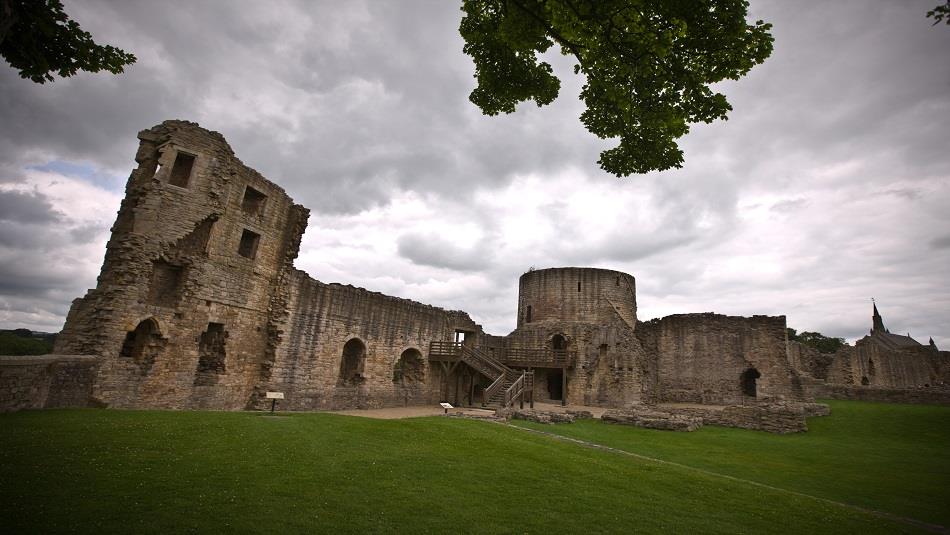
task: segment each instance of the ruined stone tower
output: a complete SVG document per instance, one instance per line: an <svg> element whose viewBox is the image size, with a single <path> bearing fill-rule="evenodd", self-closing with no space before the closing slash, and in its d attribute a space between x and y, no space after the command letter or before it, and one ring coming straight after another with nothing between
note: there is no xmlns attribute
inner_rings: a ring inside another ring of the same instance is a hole
<svg viewBox="0 0 950 535"><path fill-rule="evenodd" d="M613 270L569 267L532 270L522 275L519 282L519 293L517 329L507 337L509 347L514 349L544 347L567 350L577 356L574 366L564 369L537 369L537 387L541 396L556 400L566 398L570 404L608 404L619 405L649 399L653 374L634 333L637 320L635 279L630 275Z"/></svg>
<svg viewBox="0 0 950 535"><path fill-rule="evenodd" d="M103 357L93 395L104 404L134 407L208 407L232 409L244 408L274 352L273 312L282 310L281 279L296 256L309 211L293 203L283 190L237 160L222 136L184 121L169 121L139 133L138 167L131 173L96 288L74 302L56 348L57 353L95 354Z"/></svg>

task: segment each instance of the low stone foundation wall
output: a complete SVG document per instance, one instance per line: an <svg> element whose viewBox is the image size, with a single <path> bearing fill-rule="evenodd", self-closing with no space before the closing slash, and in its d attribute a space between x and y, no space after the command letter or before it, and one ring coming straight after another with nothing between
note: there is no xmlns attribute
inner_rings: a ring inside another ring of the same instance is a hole
<svg viewBox="0 0 950 535"><path fill-rule="evenodd" d="M781 434L802 432L807 431L806 417L830 415L830 409L826 404L814 403L783 402L778 403L751 405L734 405L723 407L657 407L643 406L605 412L601 419L607 422L626 424L649 428L682 431L693 431L704 425L715 425L764 431Z"/></svg>
<svg viewBox="0 0 950 535"><path fill-rule="evenodd" d="M702 427L704 420L700 417L677 414L644 407L627 409L606 411L601 417L604 422L631 425L646 428L676 431L694 431Z"/></svg>
<svg viewBox="0 0 950 535"><path fill-rule="evenodd" d="M496 415L501 416L507 419L518 419L548 424L559 423L573 423L576 419L576 415L563 412L543 411L530 409L522 410L509 410L500 410L496 411Z"/></svg>
<svg viewBox="0 0 950 535"><path fill-rule="evenodd" d="M784 403L767 405L734 405L721 408L680 408L675 410L675 414L683 414L700 417L705 424L764 431L780 434L803 432L807 431L806 413L801 404Z"/></svg>
<svg viewBox="0 0 950 535"><path fill-rule="evenodd" d="M950 389L942 388L890 388L836 384L826 384L815 388L812 395L817 398L896 403L950 405Z"/></svg>
<svg viewBox="0 0 950 535"><path fill-rule="evenodd" d="M85 407L93 406L92 389L100 359L94 356L56 355L44 355L42 356L0 356L0 412L10 412L26 409Z"/></svg>

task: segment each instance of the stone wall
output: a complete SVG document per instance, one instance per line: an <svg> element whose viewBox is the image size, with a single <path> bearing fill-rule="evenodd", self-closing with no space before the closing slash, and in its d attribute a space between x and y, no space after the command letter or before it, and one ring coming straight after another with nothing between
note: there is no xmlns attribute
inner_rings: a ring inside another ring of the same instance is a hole
<svg viewBox="0 0 950 535"><path fill-rule="evenodd" d="M801 399L803 394L797 374L790 364L786 347L785 317L754 316L750 318L703 313L674 315L637 324L636 334L649 357L656 361L658 373L656 390L659 402L684 402L718 404L737 404L752 398L770 398ZM753 392L744 392L744 374L754 381Z"/></svg>
<svg viewBox="0 0 950 535"><path fill-rule="evenodd" d="M878 343L869 335L857 341L855 346L846 348L834 355L834 363L827 378L829 383L838 384L849 384L890 388L902 388L922 386L933 386L950 383L950 353L933 351L929 346L921 346L902 348L889 348Z"/></svg>
<svg viewBox="0 0 950 535"><path fill-rule="evenodd" d="M889 388L885 387L836 384L822 384L813 388L811 392L815 398L849 400L876 402L921 404L950 405L950 388L919 387L915 388Z"/></svg>
<svg viewBox="0 0 950 535"><path fill-rule="evenodd" d="M0 356L0 412L9 412L24 409L88 407L93 405L92 390L99 361L92 356L44 355L42 356Z"/></svg>
<svg viewBox="0 0 950 535"><path fill-rule="evenodd" d="M834 359L834 355L822 353L813 347L807 346L796 341L790 340L787 346L789 363L794 369L798 370L803 374L816 379L824 380L828 378Z"/></svg>
<svg viewBox="0 0 950 535"><path fill-rule="evenodd" d="M773 404L730 405L722 408L714 407L687 407L672 409L667 409L674 415L692 416L701 418L704 424L764 431L781 434L803 432L807 431L806 417L810 415L801 404L791 403Z"/></svg>
<svg viewBox="0 0 950 535"><path fill-rule="evenodd" d="M781 434L802 432L807 431L806 417L830 415L830 410L827 405L815 403L781 402L779 403L758 403L720 407L681 406L654 406L636 405L622 409L606 411L601 417L605 422L626 424L655 429L683 431L693 431L704 425L712 425L764 431Z"/></svg>
<svg viewBox="0 0 950 535"><path fill-rule="evenodd" d="M446 310L350 286L322 283L295 269L288 279L290 289L287 306L290 312L281 328L281 340L266 389L284 392L286 397L282 406L289 409L369 408L439 402L443 399L454 399L456 384L452 382L450 392L440 392L443 377L438 365L429 365L427 358L430 341L452 340L457 330L476 334L469 343L476 343L481 330L464 312ZM356 365L357 377L344 377L344 349L347 344L360 350Z"/></svg>
<svg viewBox="0 0 950 535"><path fill-rule="evenodd" d="M570 404L613 406L617 407L650 399L654 374L653 363L647 360L633 329L615 316L611 322L604 324L573 322L548 321L535 323L518 328L507 337L508 348L552 348L554 336L561 336L566 342L566 349L576 357L573 366L565 370L567 377L567 399ZM537 369L536 384L539 390L537 399L553 399L546 381L546 376L560 374L561 370Z"/></svg>

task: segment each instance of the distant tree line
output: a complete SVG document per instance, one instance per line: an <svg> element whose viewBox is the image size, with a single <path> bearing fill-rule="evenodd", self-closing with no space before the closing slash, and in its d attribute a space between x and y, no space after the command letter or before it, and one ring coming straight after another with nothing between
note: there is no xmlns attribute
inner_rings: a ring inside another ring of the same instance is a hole
<svg viewBox="0 0 950 535"><path fill-rule="evenodd" d="M41 355L51 353L56 334L47 333L35 333L28 329L15 329L11 330L0 330L0 355Z"/></svg>
<svg viewBox="0 0 950 535"><path fill-rule="evenodd" d="M816 349L821 353L834 353L848 344L843 338L825 336L817 332L804 331L798 334L796 329L787 328L788 335L788 339Z"/></svg>

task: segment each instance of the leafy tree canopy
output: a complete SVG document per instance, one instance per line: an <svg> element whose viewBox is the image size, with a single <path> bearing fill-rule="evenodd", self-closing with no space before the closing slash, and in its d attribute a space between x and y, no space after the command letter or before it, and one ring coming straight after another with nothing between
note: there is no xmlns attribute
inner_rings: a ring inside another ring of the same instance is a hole
<svg viewBox="0 0 950 535"><path fill-rule="evenodd" d="M71 76L82 70L93 72L104 70L117 74L123 72L123 67L137 61L134 55L109 45L104 46L96 44L89 33L82 30L77 22L69 19L60 0L0 0L0 53L12 67L19 70L20 76L41 84L54 79L52 73L65 77Z"/></svg>
<svg viewBox="0 0 950 535"><path fill-rule="evenodd" d="M51 353L53 344L52 337L34 337L30 330L22 329L17 329L13 331L0 331L0 355L39 355Z"/></svg>
<svg viewBox="0 0 950 535"><path fill-rule="evenodd" d="M926 16L935 19L933 25L936 25L943 21L950 26L950 0L947 0L945 4L936 6L934 9L927 12Z"/></svg>
<svg viewBox="0 0 950 535"><path fill-rule="evenodd" d="M603 151L598 162L603 169L618 176L682 167L683 155L675 140L689 132L689 124L727 118L727 112L732 109L725 96L712 90L709 85L727 79L738 79L770 55L774 46L769 24L761 21L750 24L746 21L748 1L738 0L463 0L464 17L459 30L465 41L464 52L474 59L477 86L469 97L485 114L512 113L518 103L533 99L539 107L555 100L561 84L549 65L537 57L556 45L563 55L574 56L574 71L587 77L580 96L587 106L580 118L589 131L602 138L619 138L619 146Z"/></svg>
<svg viewBox="0 0 950 535"><path fill-rule="evenodd" d="M788 328L788 339L816 349L821 353L834 353L848 344L843 338L827 337L817 332L813 332L805 331L799 334L795 329Z"/></svg>

